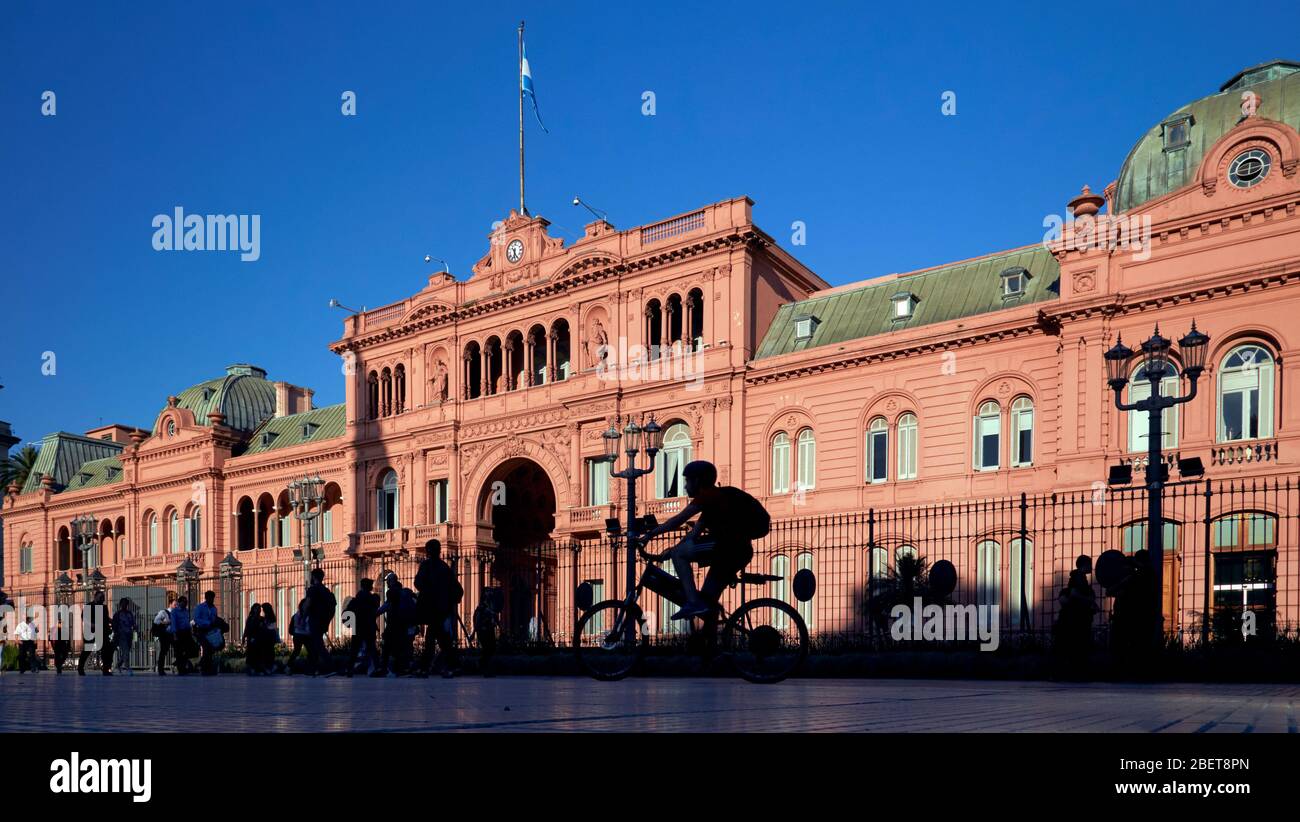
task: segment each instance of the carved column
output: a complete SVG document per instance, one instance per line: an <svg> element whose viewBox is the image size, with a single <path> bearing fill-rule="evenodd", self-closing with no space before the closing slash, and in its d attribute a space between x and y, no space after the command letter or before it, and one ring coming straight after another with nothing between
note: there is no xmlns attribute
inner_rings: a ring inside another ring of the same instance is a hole
<svg viewBox="0 0 1300 822"><path fill-rule="evenodd" d="M485 341L481 354L481 395L486 396L490 393L491 379L490 373L491 353L491 344Z"/></svg>
<svg viewBox="0 0 1300 822"><path fill-rule="evenodd" d="M556 364L558 333L553 326L547 334L547 362L546 366L547 372L547 383L554 383L557 379L557 362Z"/></svg>
<svg viewBox="0 0 1300 822"><path fill-rule="evenodd" d="M463 392L463 399L468 400L472 398L472 368L473 356L467 348L462 357L463 363L463 374L462 378Z"/></svg>
<svg viewBox="0 0 1300 822"><path fill-rule="evenodd" d="M534 354L535 338L530 332L526 338L524 348L525 366L524 385L530 387L535 384L534 375Z"/></svg>
<svg viewBox="0 0 1300 822"><path fill-rule="evenodd" d="M508 339L503 351L503 363L504 385L506 392L515 389L514 380L513 345Z"/></svg>

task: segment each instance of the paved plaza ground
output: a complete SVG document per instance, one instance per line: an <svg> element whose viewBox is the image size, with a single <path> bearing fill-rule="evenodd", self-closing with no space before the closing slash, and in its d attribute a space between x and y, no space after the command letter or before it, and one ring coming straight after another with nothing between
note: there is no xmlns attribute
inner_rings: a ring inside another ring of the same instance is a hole
<svg viewBox="0 0 1300 822"><path fill-rule="evenodd" d="M220 676L212 678L141 675L105 677L6 672L0 679L0 732L173 731L261 732L268 731L674 731L1003 732L1297 732L1300 685L1115 684L906 680L793 680L769 687L729 679L639 678L608 684L575 677L465 677L449 680Z"/></svg>

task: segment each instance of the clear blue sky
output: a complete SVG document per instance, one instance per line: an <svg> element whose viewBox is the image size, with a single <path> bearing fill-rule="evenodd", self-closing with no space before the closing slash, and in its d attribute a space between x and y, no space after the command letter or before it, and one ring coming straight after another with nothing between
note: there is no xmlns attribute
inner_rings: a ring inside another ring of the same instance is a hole
<svg viewBox="0 0 1300 822"><path fill-rule="evenodd" d="M343 379L327 344L340 335L343 313L325 307L329 297L372 308L411 295L426 282L425 254L445 258L460 278L485 250L491 224L516 203L516 24L527 18L528 51L548 136L529 121L529 206L571 239L587 217L568 202L579 192L622 229L740 194L754 198L757 222L785 244L795 219L807 225L807 245L791 250L833 284L969 257L1041 239L1043 215L1060 212L1082 184L1106 186L1139 136L1181 104L1210 93L1240 68L1275 58L1300 59L1298 4L1268 0L1248 12L1218 3L1070 5L970 3L842 4L546 3L439 9L432 3L215 3L5 3L0 9L0 301L2 320L0 415L25 439L112 422L150 426L168 396L241 360L265 366L272 377L315 387L320 405L343 400ZM236 254L154 252L152 218L179 205L194 213L261 214L261 260L245 264ZM342 117L340 94L357 92L357 117ZM941 116L941 94L957 93L957 117ZM43 91L57 94L57 116L40 116ZM641 94L657 94L657 116L641 116ZM57 354L55 376L40 373L44 351Z"/></svg>

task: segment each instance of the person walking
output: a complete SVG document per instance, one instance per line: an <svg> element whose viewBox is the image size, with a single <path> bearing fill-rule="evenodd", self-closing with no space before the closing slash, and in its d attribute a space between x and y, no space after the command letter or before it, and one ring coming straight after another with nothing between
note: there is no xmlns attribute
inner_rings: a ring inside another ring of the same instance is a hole
<svg viewBox="0 0 1300 822"><path fill-rule="evenodd" d="M382 636L383 643L380 667L370 676L400 676L406 673L410 664L412 638L418 627L416 622L418 609L414 594L403 586L395 573L390 572L386 579L385 603L377 610L377 615L385 616L385 625Z"/></svg>
<svg viewBox="0 0 1300 822"><path fill-rule="evenodd" d="M262 644L265 639L263 632L264 625L261 604L254 603L246 617L242 635L245 657L245 671L248 676L264 673L262 669Z"/></svg>
<svg viewBox="0 0 1300 822"><path fill-rule="evenodd" d="M134 675L130 663L130 655L137 627L135 614L131 607L131 600L127 598L122 598L119 603L119 608L113 619L113 632L117 653L117 660L116 669L120 672L125 671L128 676Z"/></svg>
<svg viewBox="0 0 1300 822"><path fill-rule="evenodd" d="M417 676L428 676L433 666L435 641L441 652L437 662L443 677L453 677L456 667L456 659L454 642L447 625L463 595L463 590L450 567L440 556L441 549L440 540L430 539L425 544L426 558L420 564L414 582L418 597L419 619L426 627L424 647L417 668Z"/></svg>
<svg viewBox="0 0 1300 822"><path fill-rule="evenodd" d="M210 676L217 674L216 652L224 645L223 629L228 627L219 617L215 603L215 591L209 590L204 593L204 601L194 608L193 623L194 636L199 643L201 651L200 666L201 675Z"/></svg>
<svg viewBox="0 0 1300 822"><path fill-rule="evenodd" d="M276 649L281 642L281 638L276 616L272 603L262 603L262 635L260 667L263 672L269 675L274 672L276 665Z"/></svg>
<svg viewBox="0 0 1300 822"><path fill-rule="evenodd" d="M323 667L327 670L332 667L324 642L324 637L335 615L338 603L334 595L324 584L325 571L320 568L314 568L310 575L312 582L306 593L308 602L309 641L307 646L308 654L308 669L314 677Z"/></svg>
<svg viewBox="0 0 1300 822"><path fill-rule="evenodd" d="M19 674L24 673L29 670L36 672L36 630L32 616L29 615L15 627L15 637L18 643L18 654L17 663Z"/></svg>
<svg viewBox="0 0 1300 822"><path fill-rule="evenodd" d="M61 674L71 649L71 633L73 629L71 625L71 619L64 607L60 606L47 613L53 613L52 624L50 628L50 642L54 658L54 668L57 676Z"/></svg>
<svg viewBox="0 0 1300 822"><path fill-rule="evenodd" d="M491 677L495 675L492 671L491 664L497 648L497 633L499 626L499 614L496 600L501 589L493 587L483 589L480 601L473 613L472 620L475 637L480 649L480 671L484 677Z"/></svg>
<svg viewBox="0 0 1300 822"><path fill-rule="evenodd" d="M346 675L350 677L355 673L359 652L365 647L368 674L379 667L379 655L376 647L377 617L380 601L378 595L373 592L373 579L363 578L360 582L360 590L347 604L347 612L352 615L353 633L350 644L349 659Z"/></svg>
<svg viewBox="0 0 1300 822"><path fill-rule="evenodd" d="M151 637L158 641L158 651L156 663L156 671L159 676L164 675L167 656L173 645L173 635L170 629L171 623L170 610L175 604L174 596L169 596L167 605L158 611L153 618L151 626Z"/></svg>
<svg viewBox="0 0 1300 822"><path fill-rule="evenodd" d="M184 675L192 673L194 669L192 659L194 652L193 626L191 621L188 598L180 595L169 612L169 632L172 638L172 646L177 674Z"/></svg>
<svg viewBox="0 0 1300 822"><path fill-rule="evenodd" d="M92 654L98 651L101 671L104 676L112 675L113 646L112 637L112 615L105 601L104 591L97 591L94 596L93 602L82 611L83 629L83 644L78 663L78 674L84 677L86 662Z"/></svg>
<svg viewBox="0 0 1300 822"><path fill-rule="evenodd" d="M291 619L290 626L290 634L293 646L292 651L286 662L286 674L293 675L293 664L298 657L300 651L307 649L310 636L310 627L308 613L308 601L305 597L299 604L297 611Z"/></svg>

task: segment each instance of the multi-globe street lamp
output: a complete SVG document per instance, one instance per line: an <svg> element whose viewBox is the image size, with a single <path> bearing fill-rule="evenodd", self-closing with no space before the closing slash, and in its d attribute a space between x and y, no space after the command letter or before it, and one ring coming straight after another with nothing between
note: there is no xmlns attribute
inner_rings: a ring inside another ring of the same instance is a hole
<svg viewBox="0 0 1300 822"><path fill-rule="evenodd" d="M627 592L636 587L636 553L633 547L642 532L636 513L636 480L654 471L655 459L662 446L663 430L652 415L643 428L630 418L621 434L614 422L602 436L605 453L604 458L610 464L611 476L625 480L627 484L626 568ZM627 620L626 632L628 643L634 643L636 626L634 620ZM613 469L619 457L620 450L627 455L627 467L619 471ZM645 467L637 468L637 456L643 449L646 453L647 463Z"/></svg>
<svg viewBox="0 0 1300 822"><path fill-rule="evenodd" d="M311 585L310 577L313 559L317 568L323 556L323 549L312 549L312 541L314 524L319 518L324 498L322 492L323 481L317 474L296 479L289 483L288 490L293 515L300 523L300 530L303 536L303 547L294 549L295 558L303 563L305 589Z"/></svg>
<svg viewBox="0 0 1300 822"><path fill-rule="evenodd" d="M1156 624L1163 637L1163 614L1164 522L1162 512L1163 489L1168 479L1168 467L1163 458L1163 411L1190 402L1196 397L1198 380L1204 372L1209 336L1199 331L1193 321L1190 331L1178 341L1178 355L1183 365L1180 376L1190 381L1190 389L1185 396L1162 396L1161 381L1167 376L1172 362L1173 346L1170 340L1162 336L1157 325L1152 336L1142 343L1138 351L1128 348L1118 337L1116 344L1104 353L1109 387L1114 391L1115 406L1122 411L1146 412L1148 447L1145 481L1148 497L1146 532L1148 559L1152 567L1156 605ZM1122 393L1135 363L1140 363L1142 376L1150 385L1149 396L1133 402L1123 402Z"/></svg>

